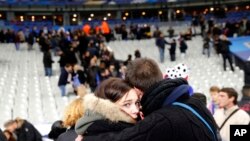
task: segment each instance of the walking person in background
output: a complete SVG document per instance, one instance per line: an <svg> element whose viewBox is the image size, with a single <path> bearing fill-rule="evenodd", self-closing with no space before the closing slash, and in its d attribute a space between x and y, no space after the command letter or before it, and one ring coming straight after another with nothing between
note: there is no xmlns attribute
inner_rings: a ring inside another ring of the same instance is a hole
<svg viewBox="0 0 250 141"><path fill-rule="evenodd" d="M43 56L43 61L45 72L45 76L49 76L48 77L52 76L52 65L54 62L52 59L51 52L49 48L45 50L44 49Z"/></svg>
<svg viewBox="0 0 250 141"><path fill-rule="evenodd" d="M214 115L214 118L216 122L219 127L220 133L222 140L223 141L230 141L230 125L246 125L250 123L250 118L248 114L244 111L240 109L239 108L237 105L237 99L238 95L234 88L222 88L219 93L218 102L219 100L219 107L222 109L217 110Z"/></svg>
<svg viewBox="0 0 250 141"><path fill-rule="evenodd" d="M70 81L69 82L69 78L71 74L71 73L73 70L72 66L70 64L66 64L64 68L63 68L61 73L59 77L58 85L61 91L61 96L66 96L66 86Z"/></svg>
<svg viewBox="0 0 250 141"><path fill-rule="evenodd" d="M188 47L185 40L183 36L184 36L181 32L179 39L179 43L181 55L181 58L184 59L186 55L186 51Z"/></svg>
<svg viewBox="0 0 250 141"><path fill-rule="evenodd" d="M234 71L234 68L232 64L232 57L230 51L229 46L232 45L231 41L229 41L229 40L225 35L221 35L220 38L218 46L219 53L221 53L223 58L223 63L224 71L226 71L226 60L228 60L230 66L232 71Z"/></svg>
<svg viewBox="0 0 250 141"><path fill-rule="evenodd" d="M164 36L162 32L161 34L160 32L159 37L156 38L156 42L155 43L159 50L160 58L160 62L163 63L164 61L164 57L165 53L164 55L165 49L165 44L168 44L166 40L165 41Z"/></svg>
<svg viewBox="0 0 250 141"><path fill-rule="evenodd" d="M170 44L169 42L170 46L169 51L170 56L170 60L173 61L175 61L176 57L176 40L173 38L172 37Z"/></svg>

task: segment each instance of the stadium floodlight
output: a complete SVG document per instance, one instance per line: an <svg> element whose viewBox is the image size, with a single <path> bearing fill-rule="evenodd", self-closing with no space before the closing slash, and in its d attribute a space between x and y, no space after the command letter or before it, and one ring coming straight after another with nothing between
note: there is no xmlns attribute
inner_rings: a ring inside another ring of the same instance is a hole
<svg viewBox="0 0 250 141"><path fill-rule="evenodd" d="M94 17L94 14L92 13L91 12L90 17Z"/></svg>
<svg viewBox="0 0 250 141"><path fill-rule="evenodd" d="M107 16L110 17L111 15L111 13L108 13Z"/></svg>

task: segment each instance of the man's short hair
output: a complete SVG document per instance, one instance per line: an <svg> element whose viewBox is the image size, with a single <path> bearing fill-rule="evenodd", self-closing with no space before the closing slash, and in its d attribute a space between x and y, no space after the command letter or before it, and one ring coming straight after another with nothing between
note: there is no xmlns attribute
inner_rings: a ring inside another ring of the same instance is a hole
<svg viewBox="0 0 250 141"><path fill-rule="evenodd" d="M127 71L125 76L125 80L132 85L144 92L154 84L162 80L163 79L163 75L159 67L155 61L151 59L147 58L139 58L129 62L129 63L127 67Z"/></svg>
<svg viewBox="0 0 250 141"><path fill-rule="evenodd" d="M234 101L233 102L236 106L237 102L238 94L234 88L224 87L226 88L223 88L219 91L222 92L227 93L227 94L229 98L234 97Z"/></svg>

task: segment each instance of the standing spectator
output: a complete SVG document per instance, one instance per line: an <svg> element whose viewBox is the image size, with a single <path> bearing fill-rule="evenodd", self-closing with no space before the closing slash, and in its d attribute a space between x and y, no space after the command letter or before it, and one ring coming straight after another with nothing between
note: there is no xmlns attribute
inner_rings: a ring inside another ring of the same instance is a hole
<svg viewBox="0 0 250 141"><path fill-rule="evenodd" d="M247 85L243 86L242 90L242 94L243 96L241 100L240 100L238 104L241 109L245 111L250 115L250 85Z"/></svg>
<svg viewBox="0 0 250 141"><path fill-rule="evenodd" d="M208 106L208 108L212 114L214 114L216 110L220 109L219 108L218 103L218 99L220 88L217 86L212 86L211 88L210 86L209 92L211 100Z"/></svg>
<svg viewBox="0 0 250 141"><path fill-rule="evenodd" d="M183 60L185 56L186 55L186 51L188 47L184 38L182 34L180 34L179 41L181 56Z"/></svg>
<svg viewBox="0 0 250 141"><path fill-rule="evenodd" d="M170 56L170 60L173 61L175 61L176 57L176 40L173 38L172 37L170 44L169 42L170 46L169 51Z"/></svg>
<svg viewBox="0 0 250 141"><path fill-rule="evenodd" d="M21 48L20 47L21 37L20 36L21 30L19 30L15 35L14 41L15 43L15 47L17 51Z"/></svg>
<svg viewBox="0 0 250 141"><path fill-rule="evenodd" d="M229 47L232 43L231 43L225 35L221 35L220 38L218 46L219 53L221 53L223 58L223 63L224 71L226 71L226 61L227 59L229 63L232 71L234 71L234 68L232 64L232 58Z"/></svg>
<svg viewBox="0 0 250 141"><path fill-rule="evenodd" d="M29 33L27 39L28 46L28 50L32 50L35 38L34 32L32 31L30 32Z"/></svg>
<svg viewBox="0 0 250 141"><path fill-rule="evenodd" d="M204 44L203 42L203 50L202 52L205 56L205 51L207 51L207 56L210 57L210 51L211 37L211 33L210 35L209 31L203 40Z"/></svg>
<svg viewBox="0 0 250 141"><path fill-rule="evenodd" d="M164 38L164 36L161 32L158 38L156 38L156 42L155 43L159 50L160 58L160 62L163 63L164 62L164 58L165 44L167 44L167 42Z"/></svg>
<svg viewBox="0 0 250 141"><path fill-rule="evenodd" d="M44 51L43 54L43 62L45 70L45 76L50 76L48 77L52 76L52 63L54 63L54 61L52 59L51 52L49 48L48 50Z"/></svg>
<svg viewBox="0 0 250 141"><path fill-rule="evenodd" d="M17 137L17 141L42 141L42 137L38 130L29 122L26 120L20 118L16 118L17 129L15 130Z"/></svg>
<svg viewBox="0 0 250 141"><path fill-rule="evenodd" d="M223 141L230 141L230 125L245 125L249 124L250 120L250 118L248 114L244 111L240 109L239 108L237 105L237 99L238 95L236 91L232 88L222 88L219 93L219 98L218 96L219 103L219 107L222 109L217 110L214 115L214 118L216 122L219 127L221 137Z"/></svg>
<svg viewBox="0 0 250 141"><path fill-rule="evenodd" d="M66 64L64 68L63 68L59 78L58 85L61 91L61 96L66 96L66 87L67 83L69 83L68 79L69 80L70 73L72 72L72 66L70 64Z"/></svg>

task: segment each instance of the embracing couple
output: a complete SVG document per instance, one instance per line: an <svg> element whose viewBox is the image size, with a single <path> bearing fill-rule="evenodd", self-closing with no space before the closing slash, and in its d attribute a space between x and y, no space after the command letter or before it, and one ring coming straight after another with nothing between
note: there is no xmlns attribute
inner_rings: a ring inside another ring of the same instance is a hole
<svg viewBox="0 0 250 141"><path fill-rule="evenodd" d="M78 135L79 135L76 140L91 141L201 141L217 141L217 126L211 114L205 106L200 101L191 96L192 92L190 90L191 88L186 80L181 78L173 79L163 79L163 75L156 62L148 58L140 58L130 62L127 67L126 77L125 80L117 78L111 78L102 82L95 92L95 94L89 94L84 97L84 104L85 114L77 123L75 128Z"/></svg>

